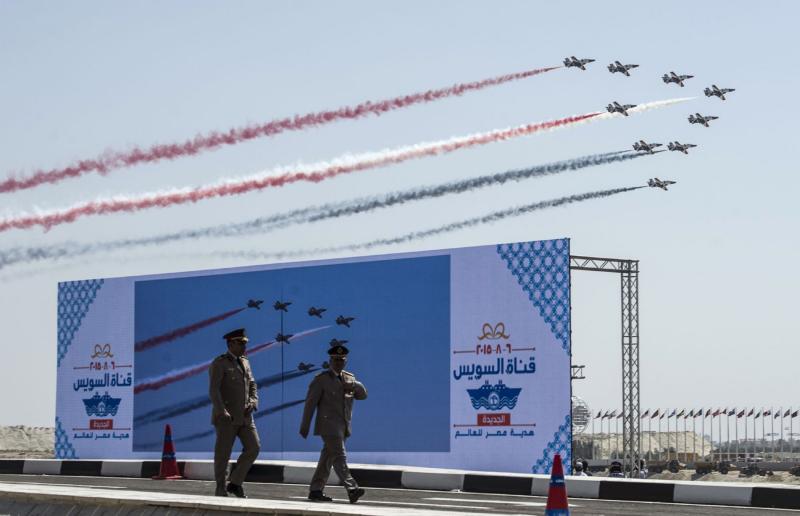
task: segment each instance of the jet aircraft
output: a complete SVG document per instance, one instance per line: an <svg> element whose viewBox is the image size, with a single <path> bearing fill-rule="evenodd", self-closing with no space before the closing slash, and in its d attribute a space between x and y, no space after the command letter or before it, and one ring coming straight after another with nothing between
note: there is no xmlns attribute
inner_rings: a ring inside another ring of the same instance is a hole
<svg viewBox="0 0 800 516"><path fill-rule="evenodd" d="M668 143L668 149L671 151L679 151L685 154L688 154L688 149L698 146L694 144L683 144L677 141Z"/></svg>
<svg viewBox="0 0 800 516"><path fill-rule="evenodd" d="M306 372L311 370L314 366L314 364L307 364L301 361L296 368L300 371Z"/></svg>
<svg viewBox="0 0 800 516"><path fill-rule="evenodd" d="M318 308L313 306L308 309L308 315L311 316L315 316L319 318L322 318L322 314L328 309L322 307Z"/></svg>
<svg viewBox="0 0 800 516"><path fill-rule="evenodd" d="M356 319L354 318L356 317L345 317L341 315L336 318L336 324L345 326L349 328L350 326L350 322Z"/></svg>
<svg viewBox="0 0 800 516"><path fill-rule="evenodd" d="M660 188L666 191L668 190L668 186L676 183L676 181L665 180L661 180L657 177L648 180L647 186L654 188Z"/></svg>
<svg viewBox="0 0 800 516"><path fill-rule="evenodd" d="M630 70L639 66L638 64L626 64L624 65L619 62L621 61L614 61L614 63L609 64L608 67L609 72L614 73L621 73L626 76L630 76L629 70Z"/></svg>
<svg viewBox="0 0 800 516"><path fill-rule="evenodd" d="M731 88L720 88L713 84L709 89L708 87L704 89L705 96L709 97L714 96L718 96L722 101L726 100L725 94L735 91L735 89Z"/></svg>
<svg viewBox="0 0 800 516"><path fill-rule="evenodd" d="M343 345L350 341L346 340L341 340L334 338L329 342L330 347L335 347L341 345Z"/></svg>
<svg viewBox="0 0 800 516"><path fill-rule="evenodd" d="M576 67L582 70L586 70L585 65L595 61L595 59L579 59L574 56L569 57L564 59L564 66L568 68L571 67Z"/></svg>
<svg viewBox="0 0 800 516"><path fill-rule="evenodd" d="M659 143L648 143L643 140L638 141L633 143L633 149L640 152L645 152L653 155L655 147L663 146Z"/></svg>
<svg viewBox="0 0 800 516"><path fill-rule="evenodd" d="M260 305L264 302L263 300L259 300L249 299L247 303L247 308L254 308L260 310Z"/></svg>
<svg viewBox="0 0 800 516"><path fill-rule="evenodd" d="M280 311L288 312L288 306L292 304L292 302L288 302L276 301L273 307L275 310Z"/></svg>
<svg viewBox="0 0 800 516"><path fill-rule="evenodd" d="M292 334L287 334L285 335L281 333L278 333L275 338L275 341L278 342L289 343L290 338L294 335Z"/></svg>
<svg viewBox="0 0 800 516"><path fill-rule="evenodd" d="M692 124L701 124L706 127L709 127L709 122L717 119L720 117L715 116L701 115L700 113L696 113L693 115L689 114L688 121Z"/></svg>
<svg viewBox="0 0 800 516"><path fill-rule="evenodd" d="M674 83L678 84L682 87L684 87L684 81L690 79L694 77L693 75L677 75L673 70L667 74L664 74L662 77L663 82L668 84L670 83Z"/></svg>
<svg viewBox="0 0 800 516"><path fill-rule="evenodd" d="M610 113L619 113L625 116L629 116L627 110L637 106L632 104L621 105L615 101L607 106L607 111Z"/></svg>

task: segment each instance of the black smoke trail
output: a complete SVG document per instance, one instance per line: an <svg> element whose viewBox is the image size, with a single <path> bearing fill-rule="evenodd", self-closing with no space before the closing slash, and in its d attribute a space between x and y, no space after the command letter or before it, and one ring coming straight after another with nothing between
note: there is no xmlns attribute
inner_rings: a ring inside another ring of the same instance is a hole
<svg viewBox="0 0 800 516"><path fill-rule="evenodd" d="M211 404L211 400L206 394L189 400L180 402L167 407L156 409L136 417L134 420L134 425L143 425L164 420L172 417L176 417ZM256 380L256 384L259 390L266 387L280 383L282 378L282 374L276 374ZM303 376L321 370L318 367L307 370L296 370L287 372L283 374L283 380L289 380Z"/></svg>
<svg viewBox="0 0 800 516"><path fill-rule="evenodd" d="M295 224L315 222L403 204L409 202L461 193L481 188L596 166L635 159L650 154L618 151L565 160L537 166L482 176L470 179L386 194L381 196L358 198L353 200L303 208L243 222L188 230L149 237L83 244L72 242L39 247L16 248L0 251L0 268L19 263L29 263L42 260L69 258L142 246L162 244L184 240L211 237L227 237L272 231Z"/></svg>
<svg viewBox="0 0 800 516"><path fill-rule="evenodd" d="M254 259L275 258L279 259L344 251L358 251L379 246L394 245L484 224L493 223L511 217L516 217L540 210L547 209L590 200L603 198L647 187L648 186L635 186L583 193L507 209L426 230L411 232L397 237L376 239L368 242L327 247L286 251L264 252L251 252L223 251L211 253L211 255L224 257Z"/></svg>

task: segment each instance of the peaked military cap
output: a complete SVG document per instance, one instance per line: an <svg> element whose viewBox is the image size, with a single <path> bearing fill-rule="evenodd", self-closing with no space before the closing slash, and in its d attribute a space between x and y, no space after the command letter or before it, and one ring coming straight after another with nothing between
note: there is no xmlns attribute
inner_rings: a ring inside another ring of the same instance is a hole
<svg viewBox="0 0 800 516"><path fill-rule="evenodd" d="M347 356L349 352L348 348L340 344L330 348L327 353L333 358L343 358Z"/></svg>
<svg viewBox="0 0 800 516"><path fill-rule="evenodd" d="M240 328L227 333L223 337L226 341L241 340L248 342L249 339L246 335L244 328Z"/></svg>

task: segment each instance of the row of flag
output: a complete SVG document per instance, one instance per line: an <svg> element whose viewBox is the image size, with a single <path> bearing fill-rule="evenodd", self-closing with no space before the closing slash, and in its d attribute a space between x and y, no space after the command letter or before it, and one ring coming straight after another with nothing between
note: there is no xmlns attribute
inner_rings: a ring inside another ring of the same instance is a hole
<svg viewBox="0 0 800 516"><path fill-rule="evenodd" d="M689 410L688 412L684 409L678 410L674 408L670 414L668 409L661 411L661 409L656 409L651 412L649 408L639 417L643 418L679 418L683 417L684 419L702 417L735 416L738 418L754 416L754 420L760 417L787 417L794 418L800 416L800 410L787 409L784 413L780 410L764 409L757 410L753 408L737 410L736 408L714 409L708 409ZM601 419L622 418L624 412L615 410L604 411L600 411L596 414L595 419Z"/></svg>

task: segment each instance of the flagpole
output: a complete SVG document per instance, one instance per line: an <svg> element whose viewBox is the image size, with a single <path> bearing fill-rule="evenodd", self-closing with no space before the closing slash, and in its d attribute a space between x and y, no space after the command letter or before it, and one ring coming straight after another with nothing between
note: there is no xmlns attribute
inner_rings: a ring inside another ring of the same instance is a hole
<svg viewBox="0 0 800 516"><path fill-rule="evenodd" d="M658 445L658 460L660 461L662 460L661 455L661 449L662 451L661 444L661 414L659 414L658 425L657 437ZM790 419L790 423L791 425L791 421Z"/></svg>
<svg viewBox="0 0 800 516"><path fill-rule="evenodd" d="M705 440L705 435L704 430L706 414L704 410L701 416L701 455L703 456L703 460L705 460L704 446Z"/></svg>
<svg viewBox="0 0 800 516"><path fill-rule="evenodd" d="M730 461L730 411L726 411L726 435L727 439L726 448L726 452L727 460ZM734 409L735 411L735 406Z"/></svg>
<svg viewBox="0 0 800 516"><path fill-rule="evenodd" d="M771 460L775 462L775 438L774 425L775 415L772 413L773 411L771 406L770 412L771 420Z"/></svg>
<svg viewBox="0 0 800 516"><path fill-rule="evenodd" d="M719 445L718 449L719 455L719 459L722 460L722 442L721 421L721 413L718 418L718 437Z"/></svg>
<svg viewBox="0 0 800 516"><path fill-rule="evenodd" d="M692 452L695 464L697 462L696 447L696 417L697 415L695 411L692 418L693 420L693 452Z"/></svg>
<svg viewBox="0 0 800 516"><path fill-rule="evenodd" d="M766 443L765 436L764 412L764 410L762 406L762 412L761 416L762 420L762 439L761 437L762 443L762 459L765 454Z"/></svg>
<svg viewBox="0 0 800 516"><path fill-rule="evenodd" d="M739 456L739 449L738 428L738 421L739 417L737 412L737 414L735 422L735 429L736 449L736 461L738 464Z"/></svg>
<svg viewBox="0 0 800 516"><path fill-rule="evenodd" d="M780 462L783 462L784 454L783 455L784 443L784 412L782 406L781 407L781 420L780 427L781 431L780 444Z"/></svg>

